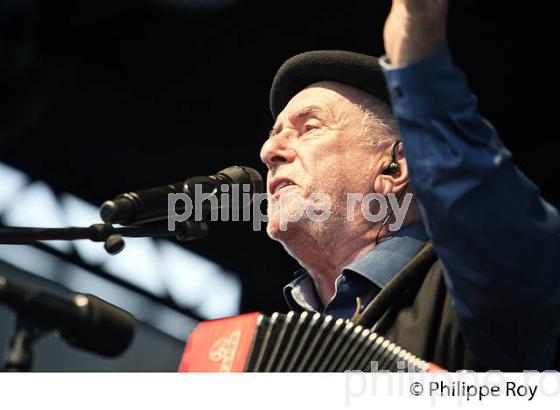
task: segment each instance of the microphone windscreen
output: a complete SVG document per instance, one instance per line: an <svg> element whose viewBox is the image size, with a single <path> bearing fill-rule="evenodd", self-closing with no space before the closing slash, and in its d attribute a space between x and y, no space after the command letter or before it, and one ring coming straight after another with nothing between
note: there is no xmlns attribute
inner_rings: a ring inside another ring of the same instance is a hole
<svg viewBox="0 0 560 410"><path fill-rule="evenodd" d="M129 346L133 340L135 325L135 320L130 314L123 310L92 295L76 295L77 298L84 297L87 299L89 312L89 323L82 327L81 331L73 332L73 335L64 335L66 340L75 347L81 348L104 356L113 357L117 356L124 352Z"/></svg>
<svg viewBox="0 0 560 410"><path fill-rule="evenodd" d="M249 184L251 187L251 194L259 193L263 193L264 184L263 180L259 172L252 168L243 166L232 166L223 170L218 173L223 175L230 179L233 183L241 185L245 184Z"/></svg>

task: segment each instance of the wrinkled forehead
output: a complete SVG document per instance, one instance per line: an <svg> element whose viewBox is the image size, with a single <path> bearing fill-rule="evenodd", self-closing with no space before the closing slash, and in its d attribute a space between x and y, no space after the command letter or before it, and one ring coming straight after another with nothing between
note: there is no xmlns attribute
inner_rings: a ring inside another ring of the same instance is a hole
<svg viewBox="0 0 560 410"><path fill-rule="evenodd" d="M357 108L356 104L360 104L360 100L365 97L360 94L366 94L355 88L341 83L329 81L322 81L309 85L298 93L291 99L278 116L276 124L280 124L287 119L297 116L312 113L331 118L335 116L337 112L351 110Z"/></svg>

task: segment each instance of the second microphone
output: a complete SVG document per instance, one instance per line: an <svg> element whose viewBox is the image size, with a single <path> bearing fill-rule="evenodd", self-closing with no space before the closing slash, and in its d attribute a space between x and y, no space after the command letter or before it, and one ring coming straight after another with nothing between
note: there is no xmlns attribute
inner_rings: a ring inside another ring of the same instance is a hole
<svg viewBox="0 0 560 410"><path fill-rule="evenodd" d="M118 195L115 199L106 201L101 205L100 212L102 220L106 223L126 225L141 224L168 219L168 194L185 193L194 199L195 185L199 185L205 194L216 194L220 198L219 192L224 184L230 187L234 185L248 185L250 189L249 193L251 197L255 194L263 192L263 181L261 175L253 168L241 166L231 166L211 176L205 176L191 177L185 181L149 189L129 192ZM185 209L177 209L176 212L183 212Z"/></svg>

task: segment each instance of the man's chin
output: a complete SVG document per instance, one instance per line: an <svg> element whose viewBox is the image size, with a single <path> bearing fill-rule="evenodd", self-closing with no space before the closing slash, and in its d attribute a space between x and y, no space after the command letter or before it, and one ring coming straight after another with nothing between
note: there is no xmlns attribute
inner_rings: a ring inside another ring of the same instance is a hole
<svg viewBox="0 0 560 410"><path fill-rule="evenodd" d="M287 240L294 235L297 230L297 224L293 222L284 222L283 227L279 220L273 220L268 222L266 230L269 237L276 241L283 242Z"/></svg>
<svg viewBox="0 0 560 410"><path fill-rule="evenodd" d="M275 240L280 240L282 234L285 234L285 231L282 231L278 223L270 222L268 222L266 229L267 233L269 237Z"/></svg>

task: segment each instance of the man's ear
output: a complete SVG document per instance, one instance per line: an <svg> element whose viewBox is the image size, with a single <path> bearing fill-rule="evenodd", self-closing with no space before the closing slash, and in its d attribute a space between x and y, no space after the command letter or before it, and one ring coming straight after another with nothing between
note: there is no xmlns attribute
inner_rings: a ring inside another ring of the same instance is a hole
<svg viewBox="0 0 560 410"><path fill-rule="evenodd" d="M398 143L395 148L395 155L394 157L396 161L390 160L385 164L382 172L376 177L374 188L376 192L386 196L390 193L398 193L405 189L409 181L409 176L407 164L403 151L401 143ZM396 164L396 166L390 164Z"/></svg>

